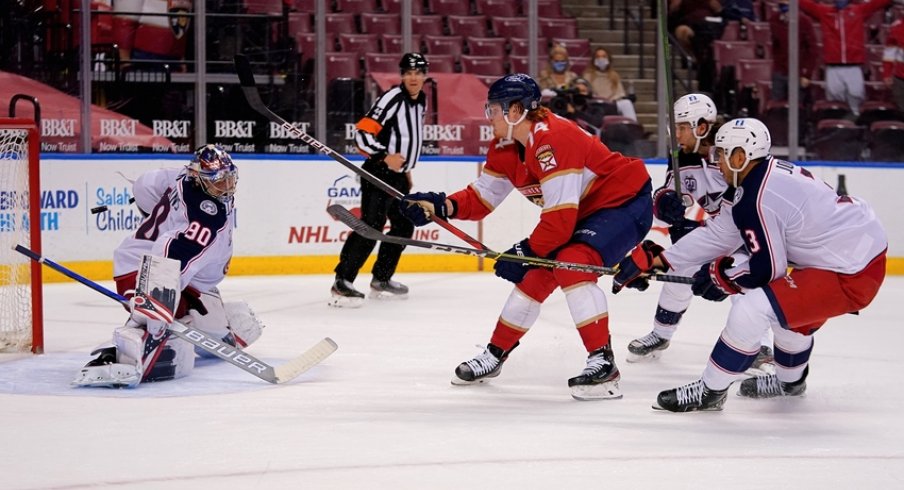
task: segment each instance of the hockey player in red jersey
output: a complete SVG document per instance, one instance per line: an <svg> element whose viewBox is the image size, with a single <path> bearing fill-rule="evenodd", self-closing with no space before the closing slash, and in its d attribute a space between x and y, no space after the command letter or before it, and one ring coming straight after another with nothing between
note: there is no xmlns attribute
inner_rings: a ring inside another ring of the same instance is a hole
<svg viewBox="0 0 904 490"><path fill-rule="evenodd" d="M494 135L482 175L466 188L448 196L433 192L409 194L400 204L403 213L418 226L427 224L430 215L448 218L479 220L494 210L513 189L517 189L526 197L543 208L540 220L531 235L513 246L507 253L595 265L614 265L649 232L652 222L652 205L650 177L642 161L613 152L569 120L556 116L540 105L540 89L532 78L523 74L512 74L497 80L489 89L485 115L493 127ZM590 273L527 267L514 262L496 261L495 274L516 284L503 309L487 347L480 355L457 366L452 383L458 385L484 382L499 375L503 363L538 317L541 305L556 288L562 288L574 322L588 353L585 370L568 381L574 397L581 400L619 398L619 374L610 343L608 308L605 294L597 284L597 276Z"/></svg>
<svg viewBox="0 0 904 490"><path fill-rule="evenodd" d="M205 145L198 149L189 165L183 168L153 170L134 180L133 191L138 207L148 215L135 232L124 240L114 252L114 276L119 294L127 298L134 296L143 255L149 255L177 262L174 280L181 292L174 317L234 346L243 347L260 338L262 325L244 301L223 302L217 287L225 277L233 251L233 232L235 219L234 194L238 177L237 169L228 153L218 145ZM170 336L165 322L145 317L134 311L125 325L113 331L113 346L103 346L94 352L98 357L87 364L72 383L76 386L131 387L146 381L159 381L187 376L194 366L195 352L193 346L184 340Z"/></svg>
<svg viewBox="0 0 904 490"><path fill-rule="evenodd" d="M770 156L771 140L767 127L754 118L731 120L718 131L715 142L717 158L729 188L723 197L733 203L703 227L694 230L666 251L645 241L620 263L614 282L625 285L651 270L669 270L671 260L709 262L694 274L693 293L715 302L732 296L732 306L725 326L712 352L700 380L660 393L653 408L676 412L721 410L729 388L755 360L764 330L771 328L774 334L775 373L743 380L738 394L754 398L801 395L805 392L809 358L813 347L812 335L830 318L863 309L872 301L885 277L887 235L872 209L864 200L840 195L804 168ZM734 264L729 255L743 245L750 257L745 264Z"/></svg>

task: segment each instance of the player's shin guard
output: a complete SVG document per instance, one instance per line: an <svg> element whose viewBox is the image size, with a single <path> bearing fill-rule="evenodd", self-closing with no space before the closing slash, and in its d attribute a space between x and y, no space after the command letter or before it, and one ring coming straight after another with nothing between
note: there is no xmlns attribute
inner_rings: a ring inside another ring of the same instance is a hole
<svg viewBox="0 0 904 490"><path fill-rule="evenodd" d="M671 337L682 316L684 311L676 312L667 310L661 306L657 306L657 310L655 315L654 330L645 336L635 339L629 343L627 361L630 362L638 362L656 359L669 347Z"/></svg>

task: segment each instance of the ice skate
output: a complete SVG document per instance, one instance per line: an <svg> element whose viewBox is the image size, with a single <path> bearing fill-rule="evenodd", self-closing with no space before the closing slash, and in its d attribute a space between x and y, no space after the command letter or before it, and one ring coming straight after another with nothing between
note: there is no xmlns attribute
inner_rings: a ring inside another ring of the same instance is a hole
<svg viewBox="0 0 904 490"><path fill-rule="evenodd" d="M745 371L746 374L753 376L760 376L772 374L775 372L773 350L767 346L761 346L756 358L750 368Z"/></svg>
<svg viewBox="0 0 904 490"><path fill-rule="evenodd" d="M369 299L390 300L403 300L408 298L409 288L403 284L393 280L381 281L374 279L370 284L371 291L369 294Z"/></svg>
<svg viewBox="0 0 904 490"><path fill-rule="evenodd" d="M797 381L789 383L781 382L775 374L762 375L742 381L737 395L751 398L767 398L787 396L803 396L806 390L806 380L808 373L808 365L804 371L802 377Z"/></svg>
<svg viewBox="0 0 904 490"><path fill-rule="evenodd" d="M711 390L700 379L695 382L672 389L660 392L652 408L656 410L665 410L673 412L712 411L721 411L727 395L727 389L719 391Z"/></svg>
<svg viewBox="0 0 904 490"><path fill-rule="evenodd" d="M629 343L628 348L629 353L626 360L631 363L647 361L656 359L660 357L664 350L668 348L671 340L660 337L656 332L652 332L642 337L635 339Z"/></svg>
<svg viewBox="0 0 904 490"><path fill-rule="evenodd" d="M516 343L509 351L504 351L499 347L490 343L483 352L470 360L462 363L455 369L455 375L451 381L453 385L466 385L478 383L483 383L499 375L503 364L512 350L520 344Z"/></svg>
<svg viewBox="0 0 904 490"><path fill-rule="evenodd" d="M130 388L136 386L140 383L141 377L137 370L135 365L116 363L116 347L108 347L93 351L91 355L98 355L98 357L89 362L80 371L71 383L72 386L83 387Z"/></svg>
<svg viewBox="0 0 904 490"><path fill-rule="evenodd" d="M573 398L583 401L605 399L617 399L622 397L618 384L620 373L614 361L614 355L609 344L589 354L585 367L581 374L568 380L568 385L571 389Z"/></svg>
<svg viewBox="0 0 904 490"><path fill-rule="evenodd" d="M351 282L337 277L331 289L331 299L328 304L333 307L358 308L362 306L365 298L364 294L356 290Z"/></svg>

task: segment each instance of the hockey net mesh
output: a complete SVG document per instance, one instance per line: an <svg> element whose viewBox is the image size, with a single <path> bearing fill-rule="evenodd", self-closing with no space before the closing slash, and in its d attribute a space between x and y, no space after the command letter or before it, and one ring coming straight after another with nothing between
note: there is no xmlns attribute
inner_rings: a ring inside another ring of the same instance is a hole
<svg viewBox="0 0 904 490"><path fill-rule="evenodd" d="M12 248L17 244L30 245L29 203L28 199L29 177L28 130L0 127L0 352L27 351L32 347L32 290L29 259Z"/></svg>

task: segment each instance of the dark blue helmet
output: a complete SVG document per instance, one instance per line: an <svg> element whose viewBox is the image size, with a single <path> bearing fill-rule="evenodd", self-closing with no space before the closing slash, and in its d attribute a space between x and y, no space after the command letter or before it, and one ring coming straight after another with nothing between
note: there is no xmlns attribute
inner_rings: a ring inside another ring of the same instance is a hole
<svg viewBox="0 0 904 490"><path fill-rule="evenodd" d="M489 88L487 99L487 104L494 104L498 103L502 106L503 112L507 113L512 102L520 102L526 111L534 110L540 107L541 91L537 83L529 75L520 73L508 75L495 81Z"/></svg>

